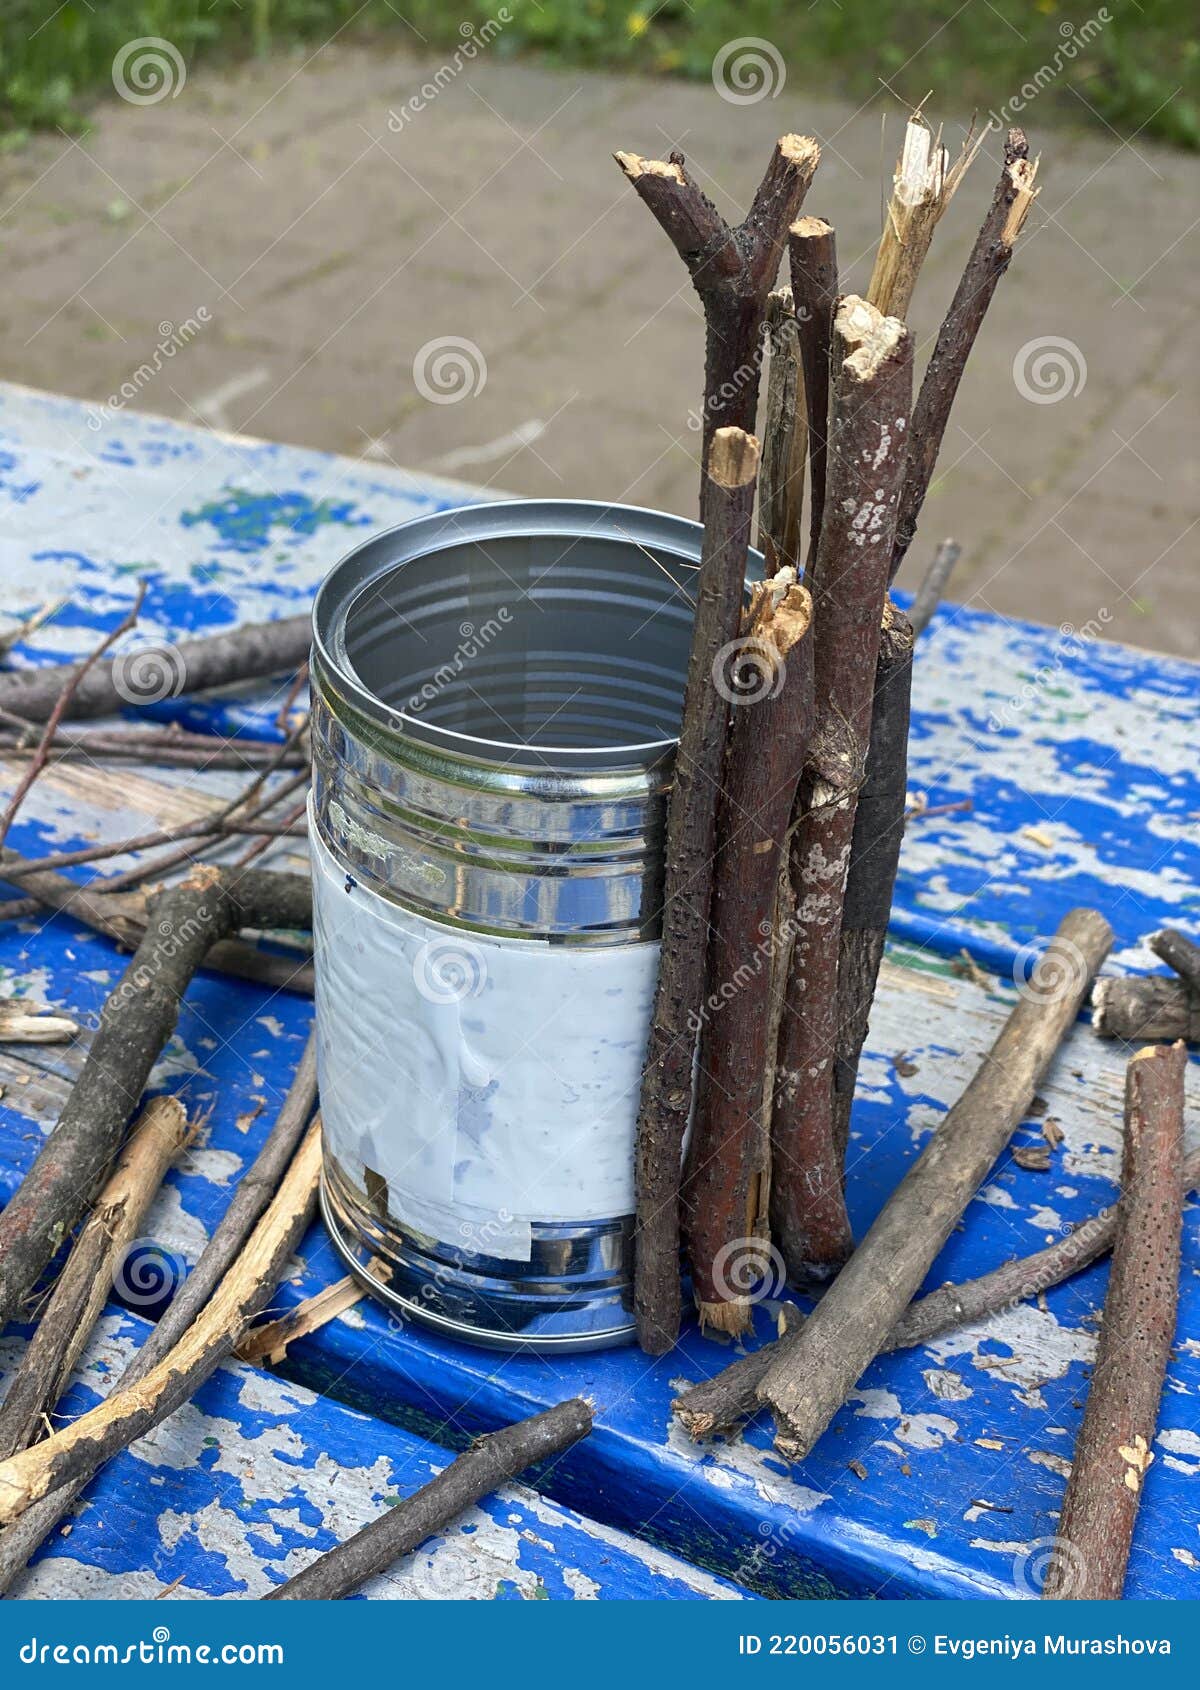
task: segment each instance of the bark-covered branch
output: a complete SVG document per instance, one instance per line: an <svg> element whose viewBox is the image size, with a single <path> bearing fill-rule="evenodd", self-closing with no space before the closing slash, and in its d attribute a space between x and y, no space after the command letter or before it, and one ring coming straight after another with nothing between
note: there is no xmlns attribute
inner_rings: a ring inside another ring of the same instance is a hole
<svg viewBox="0 0 1200 1690"><path fill-rule="evenodd" d="M1120 1599L1145 1476L1151 1462L1160 1398L1176 1321L1180 1264L1185 1047L1179 1042L1171 1047L1147 1047L1132 1057L1127 1072L1121 1199L1098 1351L1043 1596L1087 1600Z"/></svg>
<svg viewBox="0 0 1200 1690"><path fill-rule="evenodd" d="M840 304L835 321L834 379L825 512L813 577L816 718L799 799L800 809L791 858L796 905L793 945L780 1033L772 1130L771 1230L793 1280L802 1281L839 1267L853 1245L842 1190L842 1171L833 1131L833 1074L838 1032L837 980L842 912L857 800L866 760L883 607L911 396L911 341L903 325L851 295Z"/></svg>
<svg viewBox="0 0 1200 1690"><path fill-rule="evenodd" d="M78 683L64 713L65 719L89 718L117 712L139 702L139 692L161 699L163 679L168 680L171 697L288 672L306 662L311 642L311 620L307 613L268 623L256 624L167 646L158 645L94 664ZM47 720L63 692L81 667L76 663L0 671L0 708L31 722Z"/></svg>
<svg viewBox="0 0 1200 1690"><path fill-rule="evenodd" d="M948 538L941 542L923 577L908 613L915 639L924 631L943 597L951 575L961 554L961 548L955 540Z"/></svg>
<svg viewBox="0 0 1200 1690"><path fill-rule="evenodd" d="M759 1398L777 1418L777 1448L791 1460L808 1453L865 1368L881 1350L962 1213L1024 1113L1112 943L1112 931L1101 916L1087 909L1068 913L982 1065L888 1201L865 1238L798 1334L784 1342L759 1388Z"/></svg>
<svg viewBox="0 0 1200 1690"><path fill-rule="evenodd" d="M681 1318L680 1249L680 1190L682 1146L693 1094L693 1061L703 995L716 830L716 797L721 782L729 709L727 697L717 686L721 663L739 628L758 460L758 442L738 428L718 430L709 457L705 526L692 642L668 818L660 969L643 1074L636 1142L635 1304L639 1342L648 1353L662 1354L675 1343Z"/></svg>
<svg viewBox="0 0 1200 1690"><path fill-rule="evenodd" d="M1193 992L1184 980L1164 975L1107 977L1097 982L1092 995L1094 1029L1100 1036L1130 1043L1149 1041L1200 1041L1200 993Z"/></svg>
<svg viewBox="0 0 1200 1690"><path fill-rule="evenodd" d="M989 211L977 237L926 368L914 410L908 448L908 464L900 506L891 571L894 579L913 539L964 368L998 282L1009 265L1015 243L1036 195L1037 162L1029 162L1027 138L1015 127L1008 132L1003 170Z"/></svg>
<svg viewBox="0 0 1200 1690"><path fill-rule="evenodd" d="M1200 946L1177 929L1167 928L1152 934L1148 942L1150 948L1194 993L1200 993Z"/></svg>
<svg viewBox="0 0 1200 1690"><path fill-rule="evenodd" d="M824 509L829 421L830 365L834 318L839 288L835 230L820 217L802 217L791 226L788 240L791 284L803 370L809 451L810 509L808 558L810 566L816 555Z"/></svg>
<svg viewBox="0 0 1200 1690"><path fill-rule="evenodd" d="M762 333L767 297L775 280L788 226L797 214L819 162L820 149L812 138L788 134L779 139L745 220L732 228L688 173L682 154L674 153L668 161L645 159L627 151L614 154L617 163L670 239L686 265L704 309L706 332L701 499L707 497L704 475L713 436L719 428L738 427L749 433L755 428L760 374Z"/></svg>
<svg viewBox="0 0 1200 1690"><path fill-rule="evenodd" d="M322 1555L263 1600L337 1600L347 1596L432 1536L443 1531L465 1511L533 1465L551 1459L591 1432L592 1408L583 1398L575 1398L483 1437L419 1490L401 1499L348 1540Z"/></svg>
<svg viewBox="0 0 1200 1690"><path fill-rule="evenodd" d="M716 862L696 1103L683 1186L684 1235L702 1324L738 1334L749 1326L750 1291L765 1270L771 1134L764 1107L763 1080L770 1016L771 961L776 941L773 924L779 865L812 721L811 599L790 566L756 589L742 636L723 671L735 701L717 817Z"/></svg>
<svg viewBox="0 0 1200 1690"><path fill-rule="evenodd" d="M0 1326L13 1317L93 1195L122 1140L129 1117L138 1104L151 1069L176 1024L184 992L212 946L241 927L288 928L311 925L311 890L306 878L260 871L244 871L235 876L212 869L200 869L188 880L167 890L150 907L150 922L124 975L106 1002L85 1063L56 1125L0 1218Z"/></svg>
<svg viewBox="0 0 1200 1690"><path fill-rule="evenodd" d="M799 342L790 289L780 288L769 294L766 327L770 354L760 470L758 546L764 557L765 575L772 576L788 566L798 574L803 565L801 535L807 437L807 426Z"/></svg>

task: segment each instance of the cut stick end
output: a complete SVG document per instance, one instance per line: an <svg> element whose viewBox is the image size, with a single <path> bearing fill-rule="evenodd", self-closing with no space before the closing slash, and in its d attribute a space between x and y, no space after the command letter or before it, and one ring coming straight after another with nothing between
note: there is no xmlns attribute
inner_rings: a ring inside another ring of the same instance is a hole
<svg viewBox="0 0 1200 1690"><path fill-rule="evenodd" d="M789 232L793 239L800 241L822 240L834 234L834 227L824 219L817 216L803 216L795 221L790 227Z"/></svg>
<svg viewBox="0 0 1200 1690"><path fill-rule="evenodd" d="M836 312L835 329L845 351L844 368L862 382L871 379L890 358L894 357L907 339L907 328L898 318L886 316L878 308L859 296L849 295L843 299Z"/></svg>
<svg viewBox="0 0 1200 1690"><path fill-rule="evenodd" d="M750 484L757 475L759 463L759 445L757 439L740 428L730 426L716 429L710 446L707 467L707 477L721 487L732 490Z"/></svg>
<svg viewBox="0 0 1200 1690"><path fill-rule="evenodd" d="M698 1308L701 1330L717 1331L733 1337L739 1337L752 1330L752 1323L749 1299L735 1299L723 1302L698 1301Z"/></svg>
<svg viewBox="0 0 1200 1690"><path fill-rule="evenodd" d="M715 1417L710 1413L692 1411L682 1406L682 1399L675 1399L672 1404L672 1410L690 1439L694 1442L703 1441L711 1435L715 1426Z"/></svg>
<svg viewBox="0 0 1200 1690"><path fill-rule="evenodd" d="M821 156L819 142L813 137L791 133L781 136L777 144L777 150L781 159L803 173L810 175L815 172Z"/></svg>
<svg viewBox="0 0 1200 1690"><path fill-rule="evenodd" d="M627 177L635 182L641 176L653 175L663 177L682 185L685 179L681 168L676 162L644 158L632 152L618 151L613 154L614 159Z"/></svg>

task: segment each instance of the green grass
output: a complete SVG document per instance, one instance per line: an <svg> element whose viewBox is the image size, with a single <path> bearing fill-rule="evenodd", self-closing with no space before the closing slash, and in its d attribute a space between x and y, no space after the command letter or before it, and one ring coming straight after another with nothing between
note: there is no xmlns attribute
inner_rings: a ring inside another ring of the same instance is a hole
<svg viewBox="0 0 1200 1690"><path fill-rule="evenodd" d="M709 79L715 54L729 41L758 36L771 43L787 65L788 89L822 88L865 99L886 79L901 100L917 103L932 89L943 108L974 104L983 112L998 111L1036 77L1041 90L1023 115L1032 128L1063 120L1200 149L1200 27L1192 0L992 0L819 0L667 0L656 9L653 0L497 0L496 4L464 0L327 0L66 0L0 0L0 124L12 145L34 127L79 127L95 98L112 94L113 55L132 38L161 37L172 43L190 69L283 48L380 35L441 56L460 42L459 26L509 14L487 55L532 52L561 63ZM1072 32L1088 37L1071 55Z"/></svg>

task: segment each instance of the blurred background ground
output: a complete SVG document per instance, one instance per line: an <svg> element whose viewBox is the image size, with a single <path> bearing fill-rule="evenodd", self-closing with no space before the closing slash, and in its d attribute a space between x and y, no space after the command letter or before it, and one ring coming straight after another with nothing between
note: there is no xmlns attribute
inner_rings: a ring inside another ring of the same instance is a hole
<svg viewBox="0 0 1200 1690"><path fill-rule="evenodd" d="M908 570L917 572L945 532L965 547L952 596L995 610L1194 655L1199 647L1194 547L1198 500L1195 253L1198 188L1194 21L1181 5L1118 3L1072 17L1044 4L738 6L699 0L641 12L593 1L479 8L344 6L320 0L40 6L9 0L0 23L0 102L8 133L0 168L3 376L102 402L130 383L137 408L531 494L610 498L695 513L701 339L699 308L678 258L610 160L615 147L661 157L678 146L726 216L741 216L776 135L789 128L816 134L824 157L806 208L836 222L846 288L865 287L906 107L925 99L955 147L975 107L1025 124L1042 159L1042 194L973 356ZM929 346L998 173L999 135L991 135L940 229L911 314L920 356ZM114 59L149 37L165 80L138 82L138 56L126 56L114 93ZM753 62L765 81L736 80Z"/></svg>

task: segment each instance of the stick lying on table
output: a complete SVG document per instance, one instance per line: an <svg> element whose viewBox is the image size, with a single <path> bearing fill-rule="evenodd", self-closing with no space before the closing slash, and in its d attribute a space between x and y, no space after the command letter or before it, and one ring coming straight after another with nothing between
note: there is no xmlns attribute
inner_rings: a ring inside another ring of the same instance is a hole
<svg viewBox="0 0 1200 1690"><path fill-rule="evenodd" d="M337 1600L345 1597L450 1524L466 1510L532 1465L557 1455L590 1433L593 1413L588 1401L577 1397L482 1438L423 1487L398 1502L342 1544L320 1556L283 1585L268 1593L262 1600Z"/></svg>
<svg viewBox="0 0 1200 1690"><path fill-rule="evenodd" d="M915 595L908 614L915 639L919 637L928 625L944 594L950 578L961 554L961 548L953 538L946 538L940 543Z"/></svg>
<svg viewBox="0 0 1200 1690"><path fill-rule="evenodd" d="M1200 946L1176 929L1166 928L1152 935L1148 942L1152 951L1177 974L1193 992L1200 993Z"/></svg>
<svg viewBox="0 0 1200 1690"><path fill-rule="evenodd" d="M864 1240L800 1331L781 1345L757 1393L777 1418L777 1446L788 1459L800 1459L809 1451L870 1361L879 1353L967 1205L1023 1115L1114 939L1106 920L1084 908L1068 913L981 1067L890 1198Z"/></svg>
<svg viewBox="0 0 1200 1690"><path fill-rule="evenodd" d="M793 946L780 1032L772 1129L771 1231L794 1281L836 1269L853 1247L833 1126L833 1076L837 1036L837 980L842 911L860 783L866 759L892 536L904 462L905 431L911 403L912 347L905 326L852 295L837 310L834 335L832 415L828 453L826 503L812 579L816 717L798 801L799 819L792 845L792 880L797 902Z"/></svg>
<svg viewBox="0 0 1200 1690"><path fill-rule="evenodd" d="M311 621L308 613L268 623L254 624L169 646L158 645L93 665L77 686L63 715L69 720L117 713L148 692L161 699L164 674L170 678L170 697L293 671L306 661L311 643ZM0 672L0 707L30 721L46 721L80 665L69 663Z"/></svg>
<svg viewBox="0 0 1200 1690"><path fill-rule="evenodd" d="M627 151L614 154L617 163L670 239L686 265L703 306L706 328L706 350L702 447L701 501L708 495L704 475L713 436L718 428L732 426L751 432L755 425L759 388L762 331L768 293L774 284L788 226L795 218L820 160L820 149L812 138L788 134L779 140L745 220L731 228L687 172L683 155L675 152L668 161L645 159Z"/></svg>
<svg viewBox="0 0 1200 1690"><path fill-rule="evenodd" d="M65 1388L80 1354L123 1268L125 1254L187 1133L186 1111L176 1098L159 1096L148 1104L76 1240L0 1406L0 1461L31 1444Z"/></svg>
<svg viewBox="0 0 1200 1690"><path fill-rule="evenodd" d="M758 460L758 442L738 428L722 428L714 434L709 461L704 537L691 651L668 817L660 971L643 1074L636 1142L635 1302L639 1343L650 1354L664 1354L677 1339L681 1314L680 1267L680 1161L693 1090L693 1060L703 995L716 830L715 794L721 786L729 706L716 684L722 654L739 629Z"/></svg>
<svg viewBox="0 0 1200 1690"><path fill-rule="evenodd" d="M1146 1047L1131 1059L1127 1072L1122 1187L1113 1254L1098 1351L1043 1596L1087 1600L1120 1599L1145 1475L1150 1464L1161 1393L1176 1322L1180 1258L1185 1047L1180 1042L1170 1047Z"/></svg>
<svg viewBox="0 0 1200 1690"><path fill-rule="evenodd" d="M308 1041L277 1119L248 1171L241 1177L217 1226L191 1272L113 1388L123 1391L140 1382L165 1356L191 1326L239 1254L276 1193L310 1118L317 1093L315 1033ZM87 1483L92 1473L86 1470L31 1507L17 1521L0 1530L0 1596L4 1593Z"/></svg>
<svg viewBox="0 0 1200 1690"><path fill-rule="evenodd" d="M1097 982L1093 994L1093 1027L1098 1035L1131 1043L1145 1041L1200 1041L1200 993L1192 992L1185 981L1170 976L1153 975L1104 978Z"/></svg>
<svg viewBox="0 0 1200 1690"><path fill-rule="evenodd" d="M1112 1249L1117 1225L1117 1205L1101 1209L1045 1249L1007 1262L989 1273L969 1281L945 1285L912 1302L887 1339L881 1354L921 1345L945 1333L972 1324L1036 1296L1082 1271ZM729 1429L758 1410L757 1388L778 1352L778 1340L764 1344L709 1379L689 1388L671 1404L691 1438L698 1440ZM1183 1191L1200 1189L1200 1150L1184 1158ZM799 1327L804 1316L790 1304L784 1306L788 1331Z"/></svg>
<svg viewBox="0 0 1200 1690"><path fill-rule="evenodd" d="M166 892L150 906L150 922L127 969L106 1002L86 1060L58 1122L0 1218L0 1327L13 1317L88 1202L121 1142L129 1116L140 1100L151 1069L176 1024L186 988L212 946L242 926L288 928L311 925L310 882L298 876L251 870L234 875L207 867Z"/></svg>
<svg viewBox="0 0 1200 1690"><path fill-rule="evenodd" d="M49 1492L93 1471L163 1420L191 1397L231 1352L274 1293L315 1210L321 1155L320 1128L314 1123L297 1152L274 1198L210 1301L166 1356L134 1386L118 1390L97 1406L41 1442L0 1462L0 1523L8 1524Z"/></svg>
<svg viewBox="0 0 1200 1690"><path fill-rule="evenodd" d="M737 648L724 668L735 701L717 817L716 862L695 1113L684 1173L683 1196L684 1232L701 1323L736 1335L750 1326L750 1293L767 1266L770 1124L764 1107L763 1082L770 1022L772 930L779 866L812 719L811 599L790 566L756 588Z"/></svg>

